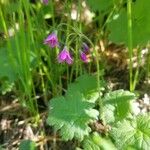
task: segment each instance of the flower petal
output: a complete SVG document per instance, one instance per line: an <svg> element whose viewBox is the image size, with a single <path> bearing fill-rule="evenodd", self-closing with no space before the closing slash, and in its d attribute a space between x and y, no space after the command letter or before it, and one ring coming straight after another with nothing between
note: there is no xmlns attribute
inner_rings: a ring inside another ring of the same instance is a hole
<svg viewBox="0 0 150 150"><path fill-rule="evenodd" d="M48 44L51 48L53 48L59 45L57 35L54 31L53 33L52 33L44 40L44 44Z"/></svg>
<svg viewBox="0 0 150 150"><path fill-rule="evenodd" d="M66 63L71 64L73 63L73 59L71 57L67 56L66 59Z"/></svg>
<svg viewBox="0 0 150 150"><path fill-rule="evenodd" d="M81 51L80 53L80 57L83 62L87 62L88 61L87 56L84 52Z"/></svg>
<svg viewBox="0 0 150 150"><path fill-rule="evenodd" d="M60 63L64 61L65 61L66 57L67 57L68 51L65 49L63 49L58 55L58 62L60 62Z"/></svg>
<svg viewBox="0 0 150 150"><path fill-rule="evenodd" d="M84 52L88 52L89 50L89 49L88 45L84 42L83 43L83 50Z"/></svg>

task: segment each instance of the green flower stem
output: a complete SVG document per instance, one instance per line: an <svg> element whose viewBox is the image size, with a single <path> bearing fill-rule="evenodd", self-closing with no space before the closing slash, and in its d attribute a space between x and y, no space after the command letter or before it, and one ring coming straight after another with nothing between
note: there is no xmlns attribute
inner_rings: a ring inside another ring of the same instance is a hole
<svg viewBox="0 0 150 150"><path fill-rule="evenodd" d="M99 59L99 55L97 50L95 50L95 48L91 40L86 36L82 33L81 34L80 30L78 30L70 25L71 24L67 25L66 23L63 23L59 24L57 28L59 28L63 26L66 26L75 32L79 37L84 39L92 46L93 50L93 55L96 59L96 63L97 73L97 81L98 91L100 88L100 70ZM102 114L102 110L103 106L101 99L99 104L100 108L100 114ZM100 99L100 94L99 97Z"/></svg>
<svg viewBox="0 0 150 150"><path fill-rule="evenodd" d="M143 48L139 47L137 50L137 63L138 67L137 65L136 69L133 80L133 88L134 90L139 79L139 67L142 62L141 61L141 51L142 53L141 49Z"/></svg>
<svg viewBox="0 0 150 150"><path fill-rule="evenodd" d="M128 0L127 3L127 9L128 23L128 43L129 57L129 73L130 87L130 91L134 91L133 82L133 64L132 60L133 54L133 47L132 42L133 44L132 33L132 0Z"/></svg>
<svg viewBox="0 0 150 150"><path fill-rule="evenodd" d="M54 13L55 15L54 10L54 4L53 0L51 0L50 3L50 7L52 11L52 22L54 28L55 26L55 20Z"/></svg>
<svg viewBox="0 0 150 150"><path fill-rule="evenodd" d="M79 26L78 24L79 28L80 33L82 33L82 18L81 20L82 12L82 7L81 2L82 1L78 0L78 10L79 14L78 12L79 16ZM78 74L82 75L83 71L84 68L83 63L82 64L79 60L79 71L80 73ZM79 44L81 40L82 41L81 37L78 41L79 41ZM79 49L78 52L79 54ZM79 45L79 47L80 47L80 46Z"/></svg>
<svg viewBox="0 0 150 150"><path fill-rule="evenodd" d="M147 58L147 77L150 78L150 51Z"/></svg>
<svg viewBox="0 0 150 150"><path fill-rule="evenodd" d="M78 39L76 39L75 53L75 59L76 61L75 66L76 64L75 71L76 71L75 76L77 79L79 72L79 66L78 63L79 65L78 61L79 57L78 58L79 48L78 43L79 45Z"/></svg>
<svg viewBox="0 0 150 150"><path fill-rule="evenodd" d="M54 12L54 4L53 0L51 0L51 4L50 4L52 12L52 21L53 27L55 27L55 23ZM54 136L53 141L53 149L56 150L56 132L54 129L53 136ZM52 86L52 91L53 89L54 96L58 94L60 92L57 92L57 83L53 83L56 85ZM55 48L55 50L56 54L55 52L56 58L59 52L57 48ZM55 73L58 73L58 71L55 67L54 70L55 68ZM59 83L61 79L61 75L59 78Z"/></svg>

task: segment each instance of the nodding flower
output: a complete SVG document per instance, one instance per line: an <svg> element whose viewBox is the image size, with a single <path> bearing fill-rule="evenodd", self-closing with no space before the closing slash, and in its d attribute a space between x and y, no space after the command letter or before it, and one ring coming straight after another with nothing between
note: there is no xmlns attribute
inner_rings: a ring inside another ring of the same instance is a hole
<svg viewBox="0 0 150 150"><path fill-rule="evenodd" d="M83 49L83 50L85 53L89 51L89 47L84 41L82 45Z"/></svg>
<svg viewBox="0 0 150 150"><path fill-rule="evenodd" d="M72 64L73 62L73 60L68 50L67 49L66 45L60 53L59 53L57 58L59 63L66 62L68 64Z"/></svg>
<svg viewBox="0 0 150 150"><path fill-rule="evenodd" d="M44 44L48 44L51 48L57 47L59 44L57 34L58 33L54 32L49 35L48 36L44 41Z"/></svg>
<svg viewBox="0 0 150 150"><path fill-rule="evenodd" d="M49 0L42 0L43 4L48 5Z"/></svg>
<svg viewBox="0 0 150 150"><path fill-rule="evenodd" d="M87 55L82 51L80 53L80 57L83 62L87 63L88 61Z"/></svg>

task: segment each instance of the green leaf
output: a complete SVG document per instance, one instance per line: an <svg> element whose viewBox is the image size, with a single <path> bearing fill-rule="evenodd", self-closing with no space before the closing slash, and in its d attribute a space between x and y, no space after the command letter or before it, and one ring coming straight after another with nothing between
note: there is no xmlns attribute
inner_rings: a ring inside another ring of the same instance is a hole
<svg viewBox="0 0 150 150"><path fill-rule="evenodd" d="M87 4L91 7L93 11L103 11L107 10L111 7L113 6L113 0L106 0L108 1L104 0L87 0Z"/></svg>
<svg viewBox="0 0 150 150"><path fill-rule="evenodd" d="M108 30L110 30L109 39L110 40L115 43L120 44L126 44L127 46L128 38L127 32L128 34L127 27L127 13L125 9L123 9L119 12L121 13L114 14L113 19L108 25Z"/></svg>
<svg viewBox="0 0 150 150"><path fill-rule="evenodd" d="M68 87L68 92L71 90L77 90L84 94L85 95L86 95L91 91L93 91L97 89L97 81L95 76L91 76L87 74L86 74L84 75L83 75L77 78L74 83L71 83Z"/></svg>
<svg viewBox="0 0 150 150"><path fill-rule="evenodd" d="M150 146L150 115L148 114L146 115L141 115L136 118L136 119L129 121L125 120L121 122L117 123L116 127L113 127L111 133L111 134L114 139L117 146L119 150L125 149L129 149L130 146L138 150L148 150Z"/></svg>
<svg viewBox="0 0 150 150"><path fill-rule="evenodd" d="M55 129L58 130L60 129L60 134L64 140L70 140L74 138L81 140L83 140L84 136L89 134L89 133L91 130L87 123L89 123L94 120L97 119L98 115L99 114L97 110L91 108L95 107L94 106L94 104L86 101L85 100L81 93L77 92L72 92L65 97L60 97L50 100L50 105L49 103L50 108L48 118L47 120L48 124L54 126Z"/></svg>
<svg viewBox="0 0 150 150"><path fill-rule="evenodd" d="M107 104L108 105L104 105L103 108L102 116L103 116L106 122L106 123L110 124L115 122L116 118L115 117L115 106Z"/></svg>
<svg viewBox="0 0 150 150"><path fill-rule="evenodd" d="M8 80L8 79L4 77L5 78L1 78L2 81L0 81L0 90L2 94L3 95L4 95L8 92L9 92L13 89L14 85L14 83L9 81Z"/></svg>
<svg viewBox="0 0 150 150"><path fill-rule="evenodd" d="M0 51L0 63L1 67L0 72L0 78L5 77L7 77L8 78L10 82L14 81L16 77L16 74L13 69L12 62L11 64L10 60L8 56L7 49L5 48L1 48Z"/></svg>
<svg viewBox="0 0 150 150"><path fill-rule="evenodd" d="M138 45L145 45L150 39L150 27L149 29L150 23L150 8L149 10L150 5L150 1L148 0L136 0L132 5L132 13L133 31L133 46L135 47ZM123 43L127 45L128 41L127 23L127 13L126 9L122 8L120 12L116 14L115 13L113 19L108 25L108 30L110 30L110 32L109 39L114 42L117 43ZM119 17L116 17L117 16Z"/></svg>
<svg viewBox="0 0 150 150"><path fill-rule="evenodd" d="M95 76L91 76L87 74L83 75L77 78L74 83L69 84L68 86L68 90L66 94L66 96L68 92L69 93L73 91L78 91L82 93L86 98L87 99L92 102L95 102L99 96L99 95L98 91L101 91L102 89L97 90L99 89L98 88L97 80ZM102 83L101 81L100 86L102 88L104 85L103 81Z"/></svg>
<svg viewBox="0 0 150 150"><path fill-rule="evenodd" d="M109 139L103 138L96 132L95 132L90 136L85 138L83 142L83 146L84 150L117 150L113 144Z"/></svg>
<svg viewBox="0 0 150 150"><path fill-rule="evenodd" d="M116 120L121 120L123 119L129 114L130 110L130 101L134 100L135 98L135 94L128 91L120 90L116 90L118 91L115 91L107 93L103 99L104 108L103 109L103 115L105 118L108 124L109 123L114 122Z"/></svg>
<svg viewBox="0 0 150 150"><path fill-rule="evenodd" d="M21 142L19 146L19 150L36 150L36 146L35 142L34 142L30 140L25 140L21 141Z"/></svg>

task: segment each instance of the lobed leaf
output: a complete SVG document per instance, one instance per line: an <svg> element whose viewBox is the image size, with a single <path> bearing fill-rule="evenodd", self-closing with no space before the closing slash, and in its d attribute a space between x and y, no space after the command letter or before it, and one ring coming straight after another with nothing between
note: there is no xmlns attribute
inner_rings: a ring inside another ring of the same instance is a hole
<svg viewBox="0 0 150 150"><path fill-rule="evenodd" d="M83 146L84 150L102 150L100 149L105 150L117 150L113 144L109 139L101 137L97 132L95 132L90 136L85 138L83 142Z"/></svg>
<svg viewBox="0 0 150 150"><path fill-rule="evenodd" d="M111 133L111 134L114 139L117 146L119 150L125 149L129 149L129 147L133 147L134 149L143 150L148 150L150 146L150 115L148 114L146 115L141 115L139 116L135 119L130 121L126 120L125 120L121 122L117 123L116 127L113 127Z"/></svg>
<svg viewBox="0 0 150 150"><path fill-rule="evenodd" d="M115 121L116 120L121 120L123 119L129 114L130 110L130 101L134 100L135 98L135 94L128 91L121 90L117 90L117 91L110 92L106 94L104 98L102 99L103 101L104 106L103 110L103 114L107 122L107 123L111 123Z"/></svg>
<svg viewBox="0 0 150 150"><path fill-rule="evenodd" d="M68 94L66 97L61 97L55 98L51 100L49 105L50 107L48 118L47 120L48 124L54 126L54 127L56 130L60 130L60 134L64 140L70 140L74 138L81 140L83 140L84 136L89 134L89 133L91 130L89 126L88 125L92 120L97 119L98 115L99 114L97 110L92 109L94 106L94 104L86 101L85 100L81 93L77 92L76 92Z"/></svg>
<svg viewBox="0 0 150 150"><path fill-rule="evenodd" d="M87 74L86 74L84 75L83 75L77 78L74 83L72 83L68 85L68 89L66 95L69 93L76 91L78 91L83 94L86 98L88 100L92 102L94 102L98 99L99 95L98 91L101 91L101 89L98 89L98 87L97 80L95 76L91 76ZM100 84L100 88L101 88L105 85L104 84L102 81Z"/></svg>

